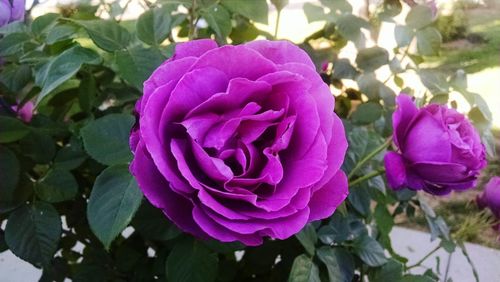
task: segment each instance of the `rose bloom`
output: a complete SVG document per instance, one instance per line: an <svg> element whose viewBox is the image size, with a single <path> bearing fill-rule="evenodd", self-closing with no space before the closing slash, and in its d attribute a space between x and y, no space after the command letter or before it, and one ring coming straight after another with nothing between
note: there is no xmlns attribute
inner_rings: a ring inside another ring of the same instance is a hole
<svg viewBox="0 0 500 282"><path fill-rule="evenodd" d="M483 193L477 199L478 206L482 208L488 207L497 218L500 219L500 177L496 176L491 179L486 185Z"/></svg>
<svg viewBox="0 0 500 282"><path fill-rule="evenodd" d="M11 22L16 21L24 20L25 6L25 0L0 0L0 27L5 25Z"/></svg>
<svg viewBox="0 0 500 282"><path fill-rule="evenodd" d="M434 103L418 110L409 96L402 94L397 97L397 108L393 116L394 142L398 149L398 152L388 152L384 158L388 183L394 189L408 188L414 190L423 190L432 194L439 195L447 194L454 190L462 190L474 187L480 171L486 164L485 149L476 130L466 117L454 110Z"/></svg>
<svg viewBox="0 0 500 282"><path fill-rule="evenodd" d="M138 121L131 134L130 141L134 156L130 169L146 197L182 230L202 238L214 238L224 242L239 241L247 245L260 245L265 237L284 239L300 231L308 222L329 217L348 194L346 175L340 170L346 151L347 143L342 122L334 112L334 98L317 73L313 64L305 52L287 41L258 41L236 46L218 46L213 40L197 40L177 45L173 57L160 66L144 84L144 95L136 105Z"/></svg>

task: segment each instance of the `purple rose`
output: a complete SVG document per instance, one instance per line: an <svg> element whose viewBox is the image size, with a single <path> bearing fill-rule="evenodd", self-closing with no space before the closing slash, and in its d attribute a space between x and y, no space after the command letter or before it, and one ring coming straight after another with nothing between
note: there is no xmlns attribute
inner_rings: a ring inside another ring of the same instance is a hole
<svg viewBox="0 0 500 282"><path fill-rule="evenodd" d="M213 40L197 40L177 45L173 57L160 66L144 84L144 95L136 106L138 121L129 138L135 156L130 168L145 196L181 229L202 238L214 238L224 242L239 241L247 245L260 245L265 237L284 239L300 231L308 222L329 217L348 194L346 175L340 170L346 151L347 143L342 122L333 111L334 99L327 85L323 83L306 53L291 43L284 41L258 41L236 46L218 47Z"/></svg>
<svg viewBox="0 0 500 282"><path fill-rule="evenodd" d="M486 185L483 193L477 199L478 206L482 208L488 207L497 218L500 219L500 177L496 176L491 179Z"/></svg>
<svg viewBox="0 0 500 282"><path fill-rule="evenodd" d="M0 0L0 27L14 21L24 20L25 6L25 0Z"/></svg>
<svg viewBox="0 0 500 282"><path fill-rule="evenodd" d="M418 110L408 95L400 95L396 98L397 108L393 116L394 142L398 148L398 152L388 152L384 158L388 183L394 189L409 188L415 190L421 189L432 194L439 195L447 194L454 190L462 190L474 187L480 171L486 164L485 150L478 134L475 129L465 116L454 110L434 103Z"/></svg>

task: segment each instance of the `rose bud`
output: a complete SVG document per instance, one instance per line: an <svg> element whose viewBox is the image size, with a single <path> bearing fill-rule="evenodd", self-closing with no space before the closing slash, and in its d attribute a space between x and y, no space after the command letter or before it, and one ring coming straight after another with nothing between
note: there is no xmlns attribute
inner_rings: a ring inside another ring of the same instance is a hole
<svg viewBox="0 0 500 282"><path fill-rule="evenodd" d="M497 218L500 219L500 177L496 176L491 178L489 182L487 183L483 192L477 199L477 203L480 208L488 207Z"/></svg>
<svg viewBox="0 0 500 282"><path fill-rule="evenodd" d="M444 195L449 193L453 190L464 190L475 186L480 171L486 164L485 149L476 130L464 115L443 105L431 104L420 109L417 108L409 96L402 94L396 98L397 108L393 115L393 140L398 150L394 152L388 152L384 157L387 179L390 187L396 190L404 188L415 190L423 190L434 195Z"/></svg>

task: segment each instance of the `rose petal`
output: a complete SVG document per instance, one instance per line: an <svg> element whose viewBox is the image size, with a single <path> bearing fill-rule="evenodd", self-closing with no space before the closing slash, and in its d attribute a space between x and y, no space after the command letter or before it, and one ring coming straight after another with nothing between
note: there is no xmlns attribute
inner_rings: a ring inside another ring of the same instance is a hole
<svg viewBox="0 0 500 282"><path fill-rule="evenodd" d="M310 213L309 217L309 221L319 220L331 216L337 207L345 200L349 193L348 190L348 183L346 175L343 171L339 171L330 179L331 180L318 190L314 192L309 203Z"/></svg>
<svg viewBox="0 0 500 282"><path fill-rule="evenodd" d="M393 152L387 152L384 157L384 162L386 170L386 174L387 180L389 185L392 189L397 190L405 187L406 181L406 169L404 161L400 154Z"/></svg>
<svg viewBox="0 0 500 282"><path fill-rule="evenodd" d="M395 145L401 148L401 142L405 141L405 136L408 128L418 112L418 110L414 103L410 97L404 94L401 94L396 97L397 108L393 115L394 140Z"/></svg>
<svg viewBox="0 0 500 282"><path fill-rule="evenodd" d="M218 47L217 43L213 40L209 39L198 39L200 40L195 40L179 43L175 46L175 50L174 54L172 58L176 60L186 57L200 57L208 51L214 49Z"/></svg>
<svg viewBox="0 0 500 282"><path fill-rule="evenodd" d="M246 46L255 50L263 56L277 64L284 64L294 62L299 63L305 65L314 70L315 66L314 64L305 51L304 51L292 43L288 41L276 41L258 40L244 44Z"/></svg>

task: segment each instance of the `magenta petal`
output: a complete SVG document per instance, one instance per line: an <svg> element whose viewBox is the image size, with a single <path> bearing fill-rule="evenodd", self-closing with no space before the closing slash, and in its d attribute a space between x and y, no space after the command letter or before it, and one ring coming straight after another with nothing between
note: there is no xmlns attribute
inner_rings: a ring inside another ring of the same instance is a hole
<svg viewBox="0 0 500 282"><path fill-rule="evenodd" d="M239 241L248 246L256 246L262 244L263 240L262 237L256 234L245 234L237 233L227 229L224 225L218 223L212 219L199 207L195 207L192 212L192 216L197 223L206 231L206 233L220 241L224 242L228 242Z"/></svg>
<svg viewBox="0 0 500 282"><path fill-rule="evenodd" d="M183 43L179 43L175 46L175 50L174 54L173 59L176 60L186 57L199 57L208 51L214 49L218 47L217 43L213 40L209 39L201 39L197 40L188 41Z"/></svg>
<svg viewBox="0 0 500 282"><path fill-rule="evenodd" d="M415 119L411 127L407 133L404 143L400 144L400 148L405 158L413 162L427 161L446 162L451 159L451 146L448 133L442 122L436 119L430 114L422 110Z"/></svg>
<svg viewBox="0 0 500 282"><path fill-rule="evenodd" d="M412 121L417 114L418 110L411 98L407 95L401 94L396 97L397 108L393 115L393 120L394 140L395 144L399 147L401 146L401 142L404 142L406 132Z"/></svg>
<svg viewBox="0 0 500 282"><path fill-rule="evenodd" d="M309 221L319 220L331 216L337 207L345 200L349 193L348 188L348 183L346 175L343 171L339 171L330 179L331 180L318 190L315 191L311 198L309 205L310 209Z"/></svg>
<svg viewBox="0 0 500 282"><path fill-rule="evenodd" d="M203 172L212 179L218 181L226 181L232 179L234 175L230 167L229 167L220 159L209 156L205 151L199 144L194 141L191 141L191 148L193 151L194 156L198 164Z"/></svg>
<svg viewBox="0 0 500 282"><path fill-rule="evenodd" d="M139 143L135 156L130 168L137 181L140 188L148 200L155 206L162 209L169 219L170 219L183 230L197 236L206 237L206 235L193 220L191 216L191 212L193 205L189 200L173 191L169 188L169 184L158 171L150 157L147 153L143 144Z"/></svg>
<svg viewBox="0 0 500 282"><path fill-rule="evenodd" d="M260 77L268 73L276 71L276 66L269 60L265 58L257 52L243 45L236 46L226 45L225 46L211 50L202 55L192 67L194 69L207 67L211 67L219 69L231 78L246 78L251 80L255 80Z"/></svg>
<svg viewBox="0 0 500 282"><path fill-rule="evenodd" d="M387 152L384 157L384 161L386 170L386 175L389 186L393 189L397 189L404 188L406 181L406 169L404 161L402 157L398 153L394 152Z"/></svg>
<svg viewBox="0 0 500 282"><path fill-rule="evenodd" d="M9 23L11 16L11 9L10 4L8 0L0 0L0 27Z"/></svg>
<svg viewBox="0 0 500 282"><path fill-rule="evenodd" d="M415 163L411 164L411 169L421 176L423 178L428 181L435 182L455 182L460 181L466 179L471 176L471 172L466 166L459 164L450 163L430 162L422 162L420 163Z"/></svg>
<svg viewBox="0 0 500 282"><path fill-rule="evenodd" d="M172 139L170 146L172 153L177 162L177 167L180 172L193 188L200 190L203 189L199 181L193 174L191 170L185 157L185 153L187 145L185 140L176 139Z"/></svg>
<svg viewBox="0 0 500 282"><path fill-rule="evenodd" d="M268 59L272 61L276 64L284 64L293 62L298 63L305 65L314 70L315 66L314 64L305 51L304 51L292 43L288 41L275 41L260 40L256 41L252 41L244 45L255 50Z"/></svg>
<svg viewBox="0 0 500 282"><path fill-rule="evenodd" d="M327 156L327 160L328 166L325 172L322 180L316 184L317 188L321 187L327 183L339 170L344 160L348 145L347 139L345 134L345 130L341 120L338 116L334 115L333 118L333 123L330 143L328 146Z"/></svg>
<svg viewBox="0 0 500 282"><path fill-rule="evenodd" d="M150 77L144 83L144 87L140 113L142 114L149 98L158 88L169 83L174 87L177 82L188 70L197 59L190 57L179 60L173 61L168 62L156 69ZM170 95L170 93L163 93L163 95Z"/></svg>

